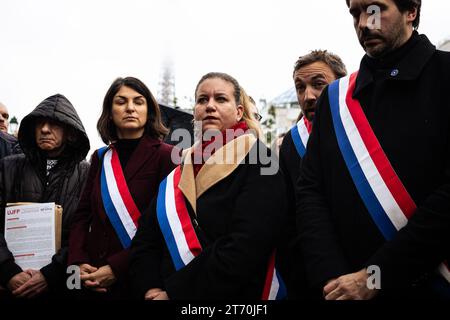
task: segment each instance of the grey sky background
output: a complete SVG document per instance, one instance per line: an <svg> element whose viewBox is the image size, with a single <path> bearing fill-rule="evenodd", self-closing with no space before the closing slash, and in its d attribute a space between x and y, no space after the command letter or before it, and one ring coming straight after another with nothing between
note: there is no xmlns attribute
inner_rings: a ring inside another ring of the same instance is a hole
<svg viewBox="0 0 450 320"><path fill-rule="evenodd" d="M261 0L255 1L239 0L52 0L0 0L0 100L7 105L11 114L21 119L45 98L56 93L64 94L76 107L91 140L91 151L103 145L96 131L96 122L100 114L103 97L112 81L119 76L135 76L144 81L156 97L159 86L163 63L171 62L175 75L177 96L182 106L193 97L196 84L202 75L211 71L227 72L237 78L243 87L256 99L264 98L269 101L292 86L292 69L297 57L315 49L327 49L341 56L350 71L356 71L364 52L360 47L344 0ZM420 31L426 34L436 45L450 37L449 13L450 0L424 0Z"/></svg>

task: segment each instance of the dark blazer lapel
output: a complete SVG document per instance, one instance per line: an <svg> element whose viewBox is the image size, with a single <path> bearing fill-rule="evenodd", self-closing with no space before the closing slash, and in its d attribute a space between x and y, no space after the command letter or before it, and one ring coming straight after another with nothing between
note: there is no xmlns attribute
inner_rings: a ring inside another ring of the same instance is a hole
<svg viewBox="0 0 450 320"><path fill-rule="evenodd" d="M127 182L131 181L143 166L152 158L156 156L156 147L161 144L160 140L149 137L145 134L142 139L139 143L136 149L131 156L125 168L124 173Z"/></svg>

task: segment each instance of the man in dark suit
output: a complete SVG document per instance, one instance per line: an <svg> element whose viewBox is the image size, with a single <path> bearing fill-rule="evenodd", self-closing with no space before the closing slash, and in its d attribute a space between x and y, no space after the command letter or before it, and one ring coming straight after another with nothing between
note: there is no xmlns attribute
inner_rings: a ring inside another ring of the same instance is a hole
<svg viewBox="0 0 450 320"><path fill-rule="evenodd" d="M437 51L426 36L417 34L421 5L421 0L346 0L360 42L366 54L362 60L359 73L331 84L319 100L313 128L297 186L299 238L311 287L322 289L325 299L370 299L374 297L430 297L429 282L440 262L448 255L450 199L449 135L450 101L446 85L450 80L450 54ZM379 271L369 275L368 269ZM375 286L368 285L373 278Z"/></svg>
<svg viewBox="0 0 450 320"><path fill-rule="evenodd" d="M305 298L309 295L306 290L306 281L303 268L299 256L291 253L300 250L299 245L294 239L295 235L295 185L298 178L301 165L301 160L306 150L306 145L307 137L301 137L301 132L298 128L299 125L307 125L307 130L311 131L317 101L326 85L335 80L347 74L346 68L340 57L325 50L315 50L307 54L299 57L294 66L293 77L296 89L297 97L301 110L297 123L285 136L281 145L279 157L280 159L280 168L284 175L287 191L290 224L289 237L289 247L285 255L287 259L286 264L288 269L284 275L290 299Z"/></svg>

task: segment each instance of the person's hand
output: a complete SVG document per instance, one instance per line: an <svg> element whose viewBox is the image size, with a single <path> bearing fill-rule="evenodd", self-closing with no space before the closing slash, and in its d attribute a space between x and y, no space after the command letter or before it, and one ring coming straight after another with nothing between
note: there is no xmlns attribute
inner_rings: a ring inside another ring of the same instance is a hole
<svg viewBox="0 0 450 320"><path fill-rule="evenodd" d="M326 284L322 290L323 291L322 293L324 298L327 294L326 288L328 290L330 290L328 289L332 287L334 288L333 284L332 286L331 284L335 283L337 280L337 278L333 278L335 279L330 279Z"/></svg>
<svg viewBox="0 0 450 320"><path fill-rule="evenodd" d="M94 272L98 270L98 268L92 266L86 263L84 264L79 265L80 271L80 275L86 275Z"/></svg>
<svg viewBox="0 0 450 320"><path fill-rule="evenodd" d="M169 300L168 296L166 292L159 288L155 288L148 290L145 295L145 300Z"/></svg>
<svg viewBox="0 0 450 320"><path fill-rule="evenodd" d="M161 291L163 292L160 292L157 296L152 299L154 300L169 300L169 298L166 291Z"/></svg>
<svg viewBox="0 0 450 320"><path fill-rule="evenodd" d="M23 271L14 276L9 280L7 285L8 289L12 292L17 289L22 285L28 281L31 277L31 275L30 274Z"/></svg>
<svg viewBox="0 0 450 320"><path fill-rule="evenodd" d="M86 263L84 264L79 265L80 271L80 279L83 283L83 286L97 292L105 292L108 290L105 288L100 288L96 282L89 280L83 281L83 276L88 275L97 271L99 269Z"/></svg>
<svg viewBox="0 0 450 320"><path fill-rule="evenodd" d="M17 297L22 298L31 298L41 294L48 290L48 286L47 282L45 278L41 272L37 270L33 270L29 269L24 271L32 277L30 279L18 288L13 291L12 294Z"/></svg>
<svg viewBox="0 0 450 320"><path fill-rule="evenodd" d="M103 292L103 293L107 292L107 288L114 284L116 282L116 278L110 266L109 265L105 265L92 272L79 275L81 280L82 280L85 287L98 292Z"/></svg>
<svg viewBox="0 0 450 320"><path fill-rule="evenodd" d="M367 285L368 274L365 268L355 273L345 275L333 280L329 281L322 291L326 300L369 300L375 297L379 290L373 289L369 289Z"/></svg>

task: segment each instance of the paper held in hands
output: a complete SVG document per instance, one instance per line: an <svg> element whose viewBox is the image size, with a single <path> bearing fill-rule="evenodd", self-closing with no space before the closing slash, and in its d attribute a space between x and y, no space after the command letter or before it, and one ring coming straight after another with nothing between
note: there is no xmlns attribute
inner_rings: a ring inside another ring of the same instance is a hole
<svg viewBox="0 0 450 320"><path fill-rule="evenodd" d="M23 269L33 269L38 270L51 262L52 257L59 249L61 245L61 231L62 207L53 203L9 203L5 209L5 237L8 247L15 259L15 263Z"/></svg>

